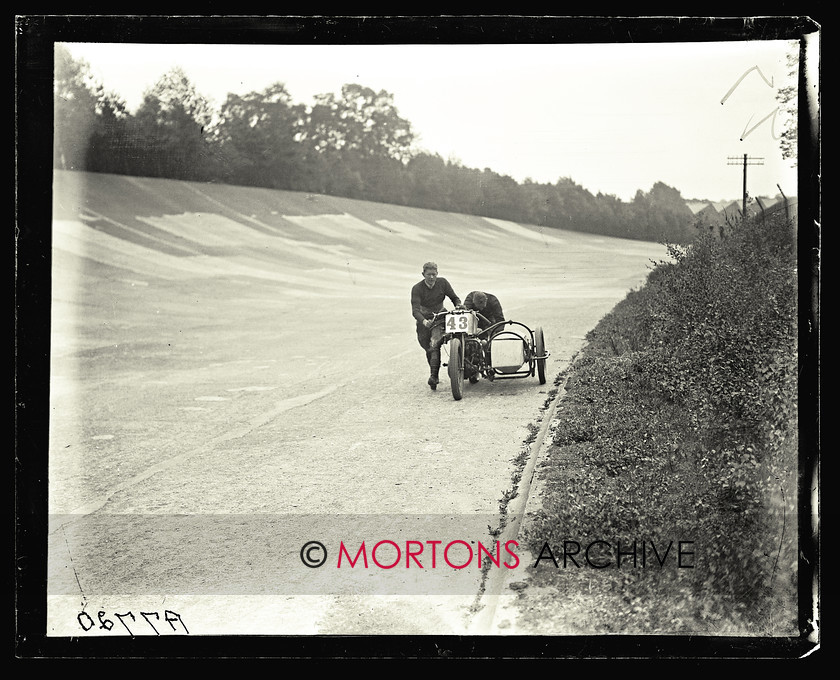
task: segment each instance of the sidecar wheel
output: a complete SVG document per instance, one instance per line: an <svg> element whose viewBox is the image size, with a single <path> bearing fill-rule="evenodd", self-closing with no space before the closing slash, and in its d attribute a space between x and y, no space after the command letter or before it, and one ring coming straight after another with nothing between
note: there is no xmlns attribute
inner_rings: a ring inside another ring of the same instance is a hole
<svg viewBox="0 0 840 680"><path fill-rule="evenodd" d="M544 336L542 328L538 327L535 331L535 353L537 357L545 357L545 347ZM536 360L539 383L544 385L546 382L545 366L546 362L544 358L539 358Z"/></svg>

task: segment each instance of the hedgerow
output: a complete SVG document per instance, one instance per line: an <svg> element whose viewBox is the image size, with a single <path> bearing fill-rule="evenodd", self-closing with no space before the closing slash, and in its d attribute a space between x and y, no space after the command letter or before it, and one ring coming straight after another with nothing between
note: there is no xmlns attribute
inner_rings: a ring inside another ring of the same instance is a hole
<svg viewBox="0 0 840 680"><path fill-rule="evenodd" d="M701 234L689 247L669 247L670 260L655 263L643 288L631 292L587 337L587 346L569 372L565 397L559 402L548 460L541 473L546 485L542 510L530 522L526 540L533 555L563 554L564 540L584 546L603 540L613 552L594 562L611 568L562 567L541 558L532 573L539 583L577 594L573 600L587 609L585 632L760 634L795 632L797 410L797 343L796 243L790 224L781 218L742 222L722 239ZM640 549L664 551L670 542L673 552L662 565ZM672 560L681 544L689 555L682 567ZM619 544L625 556L616 567L616 548Z"/></svg>

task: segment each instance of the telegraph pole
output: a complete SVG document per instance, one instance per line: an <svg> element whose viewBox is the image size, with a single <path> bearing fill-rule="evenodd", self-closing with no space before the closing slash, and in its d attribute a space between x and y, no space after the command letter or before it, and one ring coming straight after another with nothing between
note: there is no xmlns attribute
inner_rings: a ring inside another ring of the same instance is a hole
<svg viewBox="0 0 840 680"><path fill-rule="evenodd" d="M751 158L745 153L742 158L737 156L729 156L727 165L738 165L743 164L743 183L742 218L746 220L747 214L746 206L747 204L747 165L764 165L764 158Z"/></svg>

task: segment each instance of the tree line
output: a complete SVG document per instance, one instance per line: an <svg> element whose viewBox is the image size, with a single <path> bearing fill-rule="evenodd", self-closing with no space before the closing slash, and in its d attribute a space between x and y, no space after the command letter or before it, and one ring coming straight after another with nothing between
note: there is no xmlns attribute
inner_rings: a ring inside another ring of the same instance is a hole
<svg viewBox="0 0 840 680"><path fill-rule="evenodd" d="M179 68L170 69L144 95L142 103L132 115L123 100L96 83L85 60L77 60L60 44L55 44L55 121L54 168L227 184L314 193L503 219L534 225L652 241L686 243L693 238L693 217L679 191L658 181L647 193L639 189L630 203L611 195L593 194L566 176L551 184L516 180L487 168L480 170L414 148L415 137L410 122L400 116L391 94L355 84L344 84L339 95L328 93L317 95L312 106L294 102L284 84L277 82L261 92L230 94L216 111Z"/></svg>

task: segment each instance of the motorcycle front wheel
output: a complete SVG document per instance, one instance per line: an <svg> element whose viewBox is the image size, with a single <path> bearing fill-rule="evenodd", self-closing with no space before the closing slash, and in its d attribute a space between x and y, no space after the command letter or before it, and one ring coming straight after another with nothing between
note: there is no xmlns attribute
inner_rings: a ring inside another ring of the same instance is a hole
<svg viewBox="0 0 840 680"><path fill-rule="evenodd" d="M461 339L457 337L453 337L449 343L449 351L448 374L450 379L453 398L460 401L463 395L464 371L464 352Z"/></svg>

